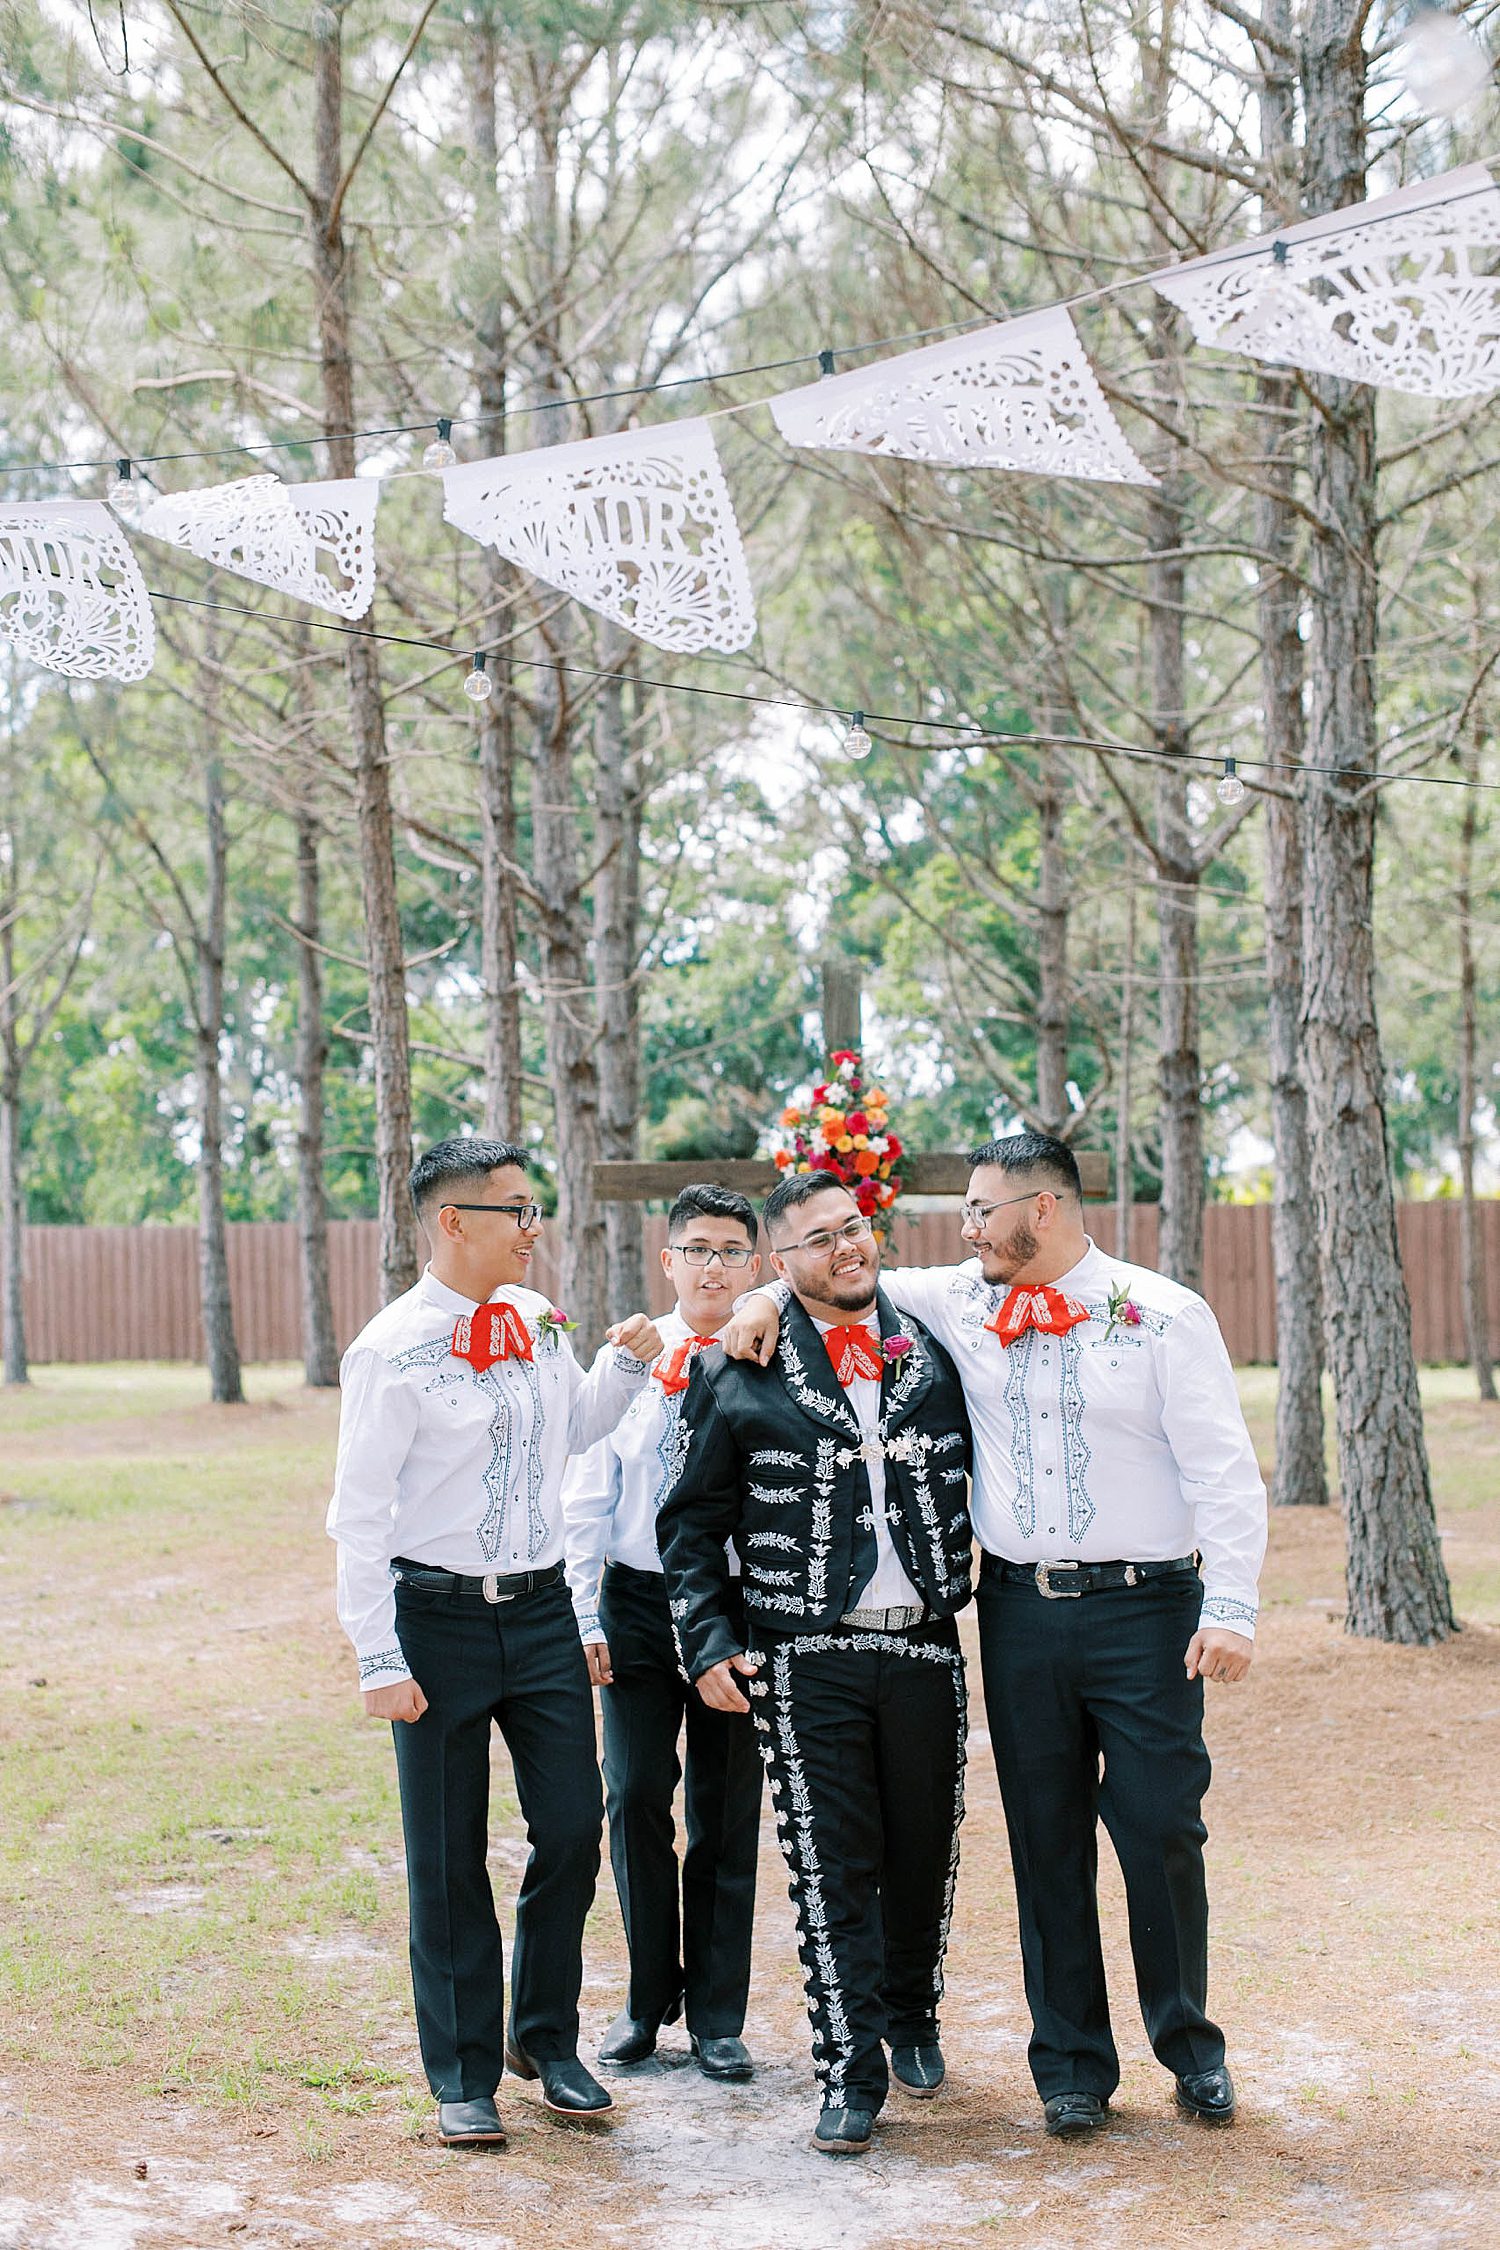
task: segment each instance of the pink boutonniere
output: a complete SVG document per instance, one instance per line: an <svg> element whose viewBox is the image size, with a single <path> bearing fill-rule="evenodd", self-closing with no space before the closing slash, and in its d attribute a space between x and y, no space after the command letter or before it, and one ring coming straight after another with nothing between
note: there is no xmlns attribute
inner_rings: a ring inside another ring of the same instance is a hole
<svg viewBox="0 0 1500 2250"><path fill-rule="evenodd" d="M560 1308L551 1307L539 1317L537 1324L538 1339L549 1349L556 1349L561 1335L575 1329L577 1324L570 1320Z"/></svg>
<svg viewBox="0 0 1500 2250"><path fill-rule="evenodd" d="M1104 1340L1107 1344L1112 1338L1116 1327L1136 1328L1142 1325L1142 1311L1123 1286L1116 1284L1111 1287L1107 1305L1108 1321Z"/></svg>
<svg viewBox="0 0 1500 2250"><path fill-rule="evenodd" d="M913 1338L903 1333L897 1332L883 1339L881 1345L882 1356L889 1363L899 1363L913 1348Z"/></svg>

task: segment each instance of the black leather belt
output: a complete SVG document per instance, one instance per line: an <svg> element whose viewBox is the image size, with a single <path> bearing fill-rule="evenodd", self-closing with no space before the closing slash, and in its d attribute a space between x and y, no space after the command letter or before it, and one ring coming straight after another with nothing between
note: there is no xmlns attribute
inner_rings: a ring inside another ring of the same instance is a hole
<svg viewBox="0 0 1500 2250"><path fill-rule="evenodd" d="M981 1579L1031 1585L1047 1599L1074 1598L1095 1590L1133 1586L1166 1576L1197 1571L1196 1556L1137 1563L1120 1561L1078 1562L1053 1560L1030 1564L1012 1562L985 1552L981 1564Z"/></svg>
<svg viewBox="0 0 1500 2250"><path fill-rule="evenodd" d="M407 1583L418 1589L475 1597L492 1604L509 1601L559 1584L564 1578L564 1565L558 1563L541 1570L510 1575L491 1574L472 1576L443 1570L398 1557L392 1559L391 1570L397 1583Z"/></svg>

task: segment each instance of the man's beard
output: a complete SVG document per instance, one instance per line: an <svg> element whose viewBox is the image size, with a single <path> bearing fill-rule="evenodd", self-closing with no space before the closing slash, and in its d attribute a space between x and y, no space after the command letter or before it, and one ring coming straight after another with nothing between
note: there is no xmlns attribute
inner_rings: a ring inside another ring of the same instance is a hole
<svg viewBox="0 0 1500 2250"><path fill-rule="evenodd" d="M1039 1246L1037 1237L1023 1221L1017 1224L1010 1237L1001 1246L986 1245L989 1256L1001 1265L1003 1275L1007 1277L1031 1262L1037 1254Z"/></svg>
<svg viewBox="0 0 1500 2250"><path fill-rule="evenodd" d="M830 1280L824 1301L843 1311L864 1311L875 1303L878 1277L876 1273L863 1271L857 1275L850 1275L841 1282Z"/></svg>

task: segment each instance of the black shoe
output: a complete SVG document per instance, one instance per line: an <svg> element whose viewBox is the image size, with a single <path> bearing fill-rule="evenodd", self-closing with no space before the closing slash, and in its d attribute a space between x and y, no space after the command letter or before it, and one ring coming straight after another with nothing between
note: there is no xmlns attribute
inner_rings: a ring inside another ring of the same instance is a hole
<svg viewBox="0 0 1500 2250"><path fill-rule="evenodd" d="M1044 2107L1045 2128L1048 2134L1057 2137L1083 2137L1100 2128L1105 2122L1108 2107L1107 2100L1091 2092L1073 2091L1056 2095L1046 2100Z"/></svg>
<svg viewBox="0 0 1500 2250"><path fill-rule="evenodd" d="M505 2053L506 2066L519 2079L540 2081L544 2106L554 2113L567 2118L591 2119L613 2108L612 2097L576 2057L534 2061L512 2042L507 2042Z"/></svg>
<svg viewBox="0 0 1500 2250"><path fill-rule="evenodd" d="M851 2155L864 2152L869 2148L874 2127L874 2113L868 2109L824 2107L809 2145L817 2151L834 2156Z"/></svg>
<svg viewBox="0 0 1500 2250"><path fill-rule="evenodd" d="M610 2025L598 2051L598 2060L605 2065L634 2065L648 2060L656 2051L659 2027L648 2019L633 2017L623 2008Z"/></svg>
<svg viewBox="0 0 1500 2250"><path fill-rule="evenodd" d="M1210 2124L1230 2124L1236 2114L1236 2097L1228 2067L1222 2066L1209 2071L1178 2076L1175 2082L1176 2105L1184 2112Z"/></svg>
<svg viewBox="0 0 1500 2250"><path fill-rule="evenodd" d="M438 2137L444 2146L475 2146L506 2147L507 2137L492 2097L480 2097L466 2100L438 2103Z"/></svg>
<svg viewBox="0 0 1500 2250"><path fill-rule="evenodd" d="M890 2066L895 2081L906 2093L916 2098L928 2098L936 2094L944 2083L946 2070L941 2048L934 2037L923 2041L891 2045Z"/></svg>
<svg viewBox="0 0 1500 2250"><path fill-rule="evenodd" d="M745 2082L754 2076L753 2060L741 2039L734 2036L701 2038L695 2034L690 2034L691 2051L699 2069L706 2078L726 2082Z"/></svg>

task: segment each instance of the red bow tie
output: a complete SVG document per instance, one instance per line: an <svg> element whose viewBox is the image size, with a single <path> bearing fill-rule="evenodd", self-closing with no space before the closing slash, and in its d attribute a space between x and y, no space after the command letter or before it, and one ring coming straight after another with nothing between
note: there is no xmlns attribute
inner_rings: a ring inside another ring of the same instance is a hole
<svg viewBox="0 0 1500 2250"><path fill-rule="evenodd" d="M830 1328L823 1337L838 1380L843 1388L860 1377L880 1380L885 1369L877 1338L864 1325L845 1325Z"/></svg>
<svg viewBox="0 0 1500 2250"><path fill-rule="evenodd" d="M1009 1290L994 1319L986 1326L997 1334L1002 1345L1009 1348L1029 1327L1046 1334L1065 1335L1072 1327L1091 1318L1088 1308L1059 1290L1047 1285L1018 1285Z"/></svg>
<svg viewBox="0 0 1500 2250"><path fill-rule="evenodd" d="M455 1325L450 1354L464 1360L481 1373L497 1362L513 1357L530 1361L533 1357L531 1336L519 1312L509 1303L480 1305L472 1315L460 1317Z"/></svg>
<svg viewBox="0 0 1500 2250"><path fill-rule="evenodd" d="M687 1389L690 1378L690 1365L694 1356L714 1340L694 1334L681 1341L670 1353L663 1355L651 1372L654 1380L659 1383L665 1395L673 1396Z"/></svg>

